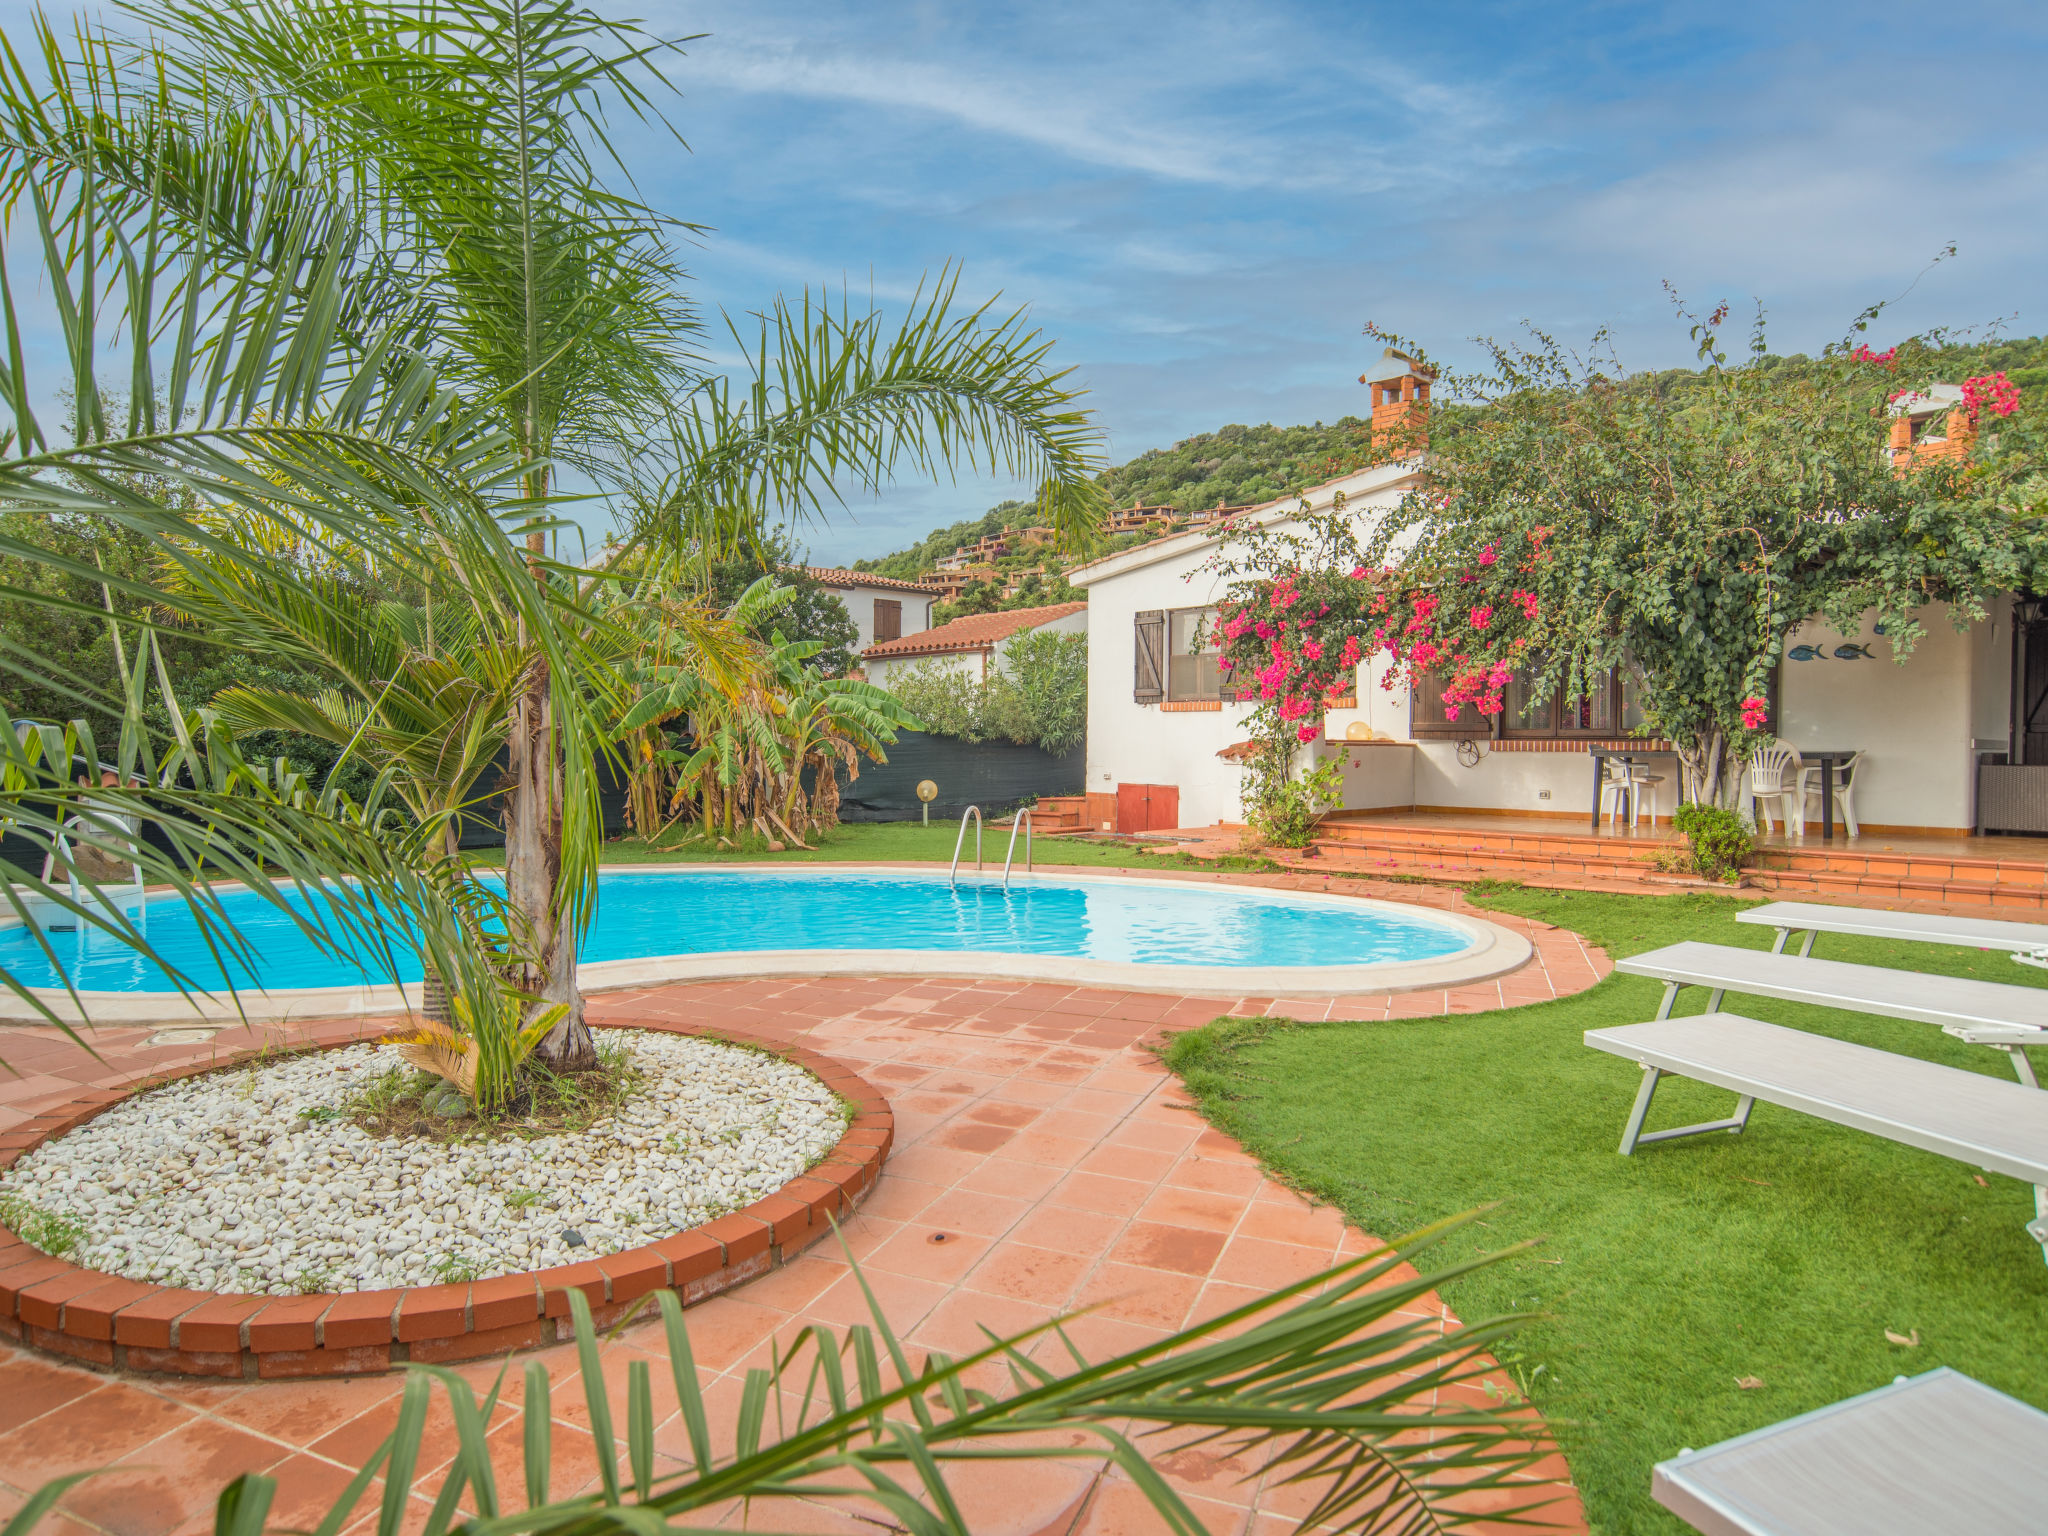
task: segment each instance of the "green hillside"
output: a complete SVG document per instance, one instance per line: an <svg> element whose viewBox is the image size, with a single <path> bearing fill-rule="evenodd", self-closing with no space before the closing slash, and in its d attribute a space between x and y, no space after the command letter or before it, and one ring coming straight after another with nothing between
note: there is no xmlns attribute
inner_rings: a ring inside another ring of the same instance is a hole
<svg viewBox="0 0 2048 1536"><path fill-rule="evenodd" d="M1099 480L1114 502L1125 505L1169 506L1179 511L1267 501L1335 477L1365 460L1365 422L1350 416L1335 423L1287 427L1230 425L1190 438L1167 449L1149 450L1127 463L1105 471ZM904 579L914 579L956 548L1008 528L1025 526L1036 520L1031 504L1008 500L980 516L937 529L917 544L884 556L856 561L852 568Z"/></svg>
<svg viewBox="0 0 2048 1536"><path fill-rule="evenodd" d="M1180 512L1269 501L1337 477L1367 461L1366 421L1349 415L1333 423L1286 427L1229 425L1138 456L1103 473L1098 479L1116 505L1169 506ZM2008 338L1992 337L1930 347L1913 344L1901 349L1898 370L1902 380L1934 377L1955 380L2004 370L2024 390L2048 386L2048 337ZM1031 504L1007 500L981 515L935 530L916 545L880 557L855 561L852 568L912 580L959 546L1036 521ZM1670 369L1631 375L1629 384L1663 392L1682 389L1699 377L1698 370ZM1454 433L1477 414L1473 406L1443 401L1432 417L1439 433ZM1000 562L1005 568L1068 563L1052 551L1038 550ZM1757 366L1800 370L1814 364L1805 354L1759 358ZM1127 535L1108 546L1117 549L1147 535Z"/></svg>

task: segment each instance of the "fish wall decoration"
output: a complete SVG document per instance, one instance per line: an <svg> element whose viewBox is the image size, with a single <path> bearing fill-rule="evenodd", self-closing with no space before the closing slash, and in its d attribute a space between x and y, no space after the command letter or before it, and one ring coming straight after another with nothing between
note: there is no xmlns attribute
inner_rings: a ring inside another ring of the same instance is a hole
<svg viewBox="0 0 2048 1536"><path fill-rule="evenodd" d="M1825 659L1825 654L1819 647L1809 644L1801 644L1792 648L1786 653L1788 659L1801 662Z"/></svg>
<svg viewBox="0 0 2048 1536"><path fill-rule="evenodd" d="M1835 659L1847 660L1862 659L1876 659L1866 643L1854 643L1837 646L1832 653Z"/></svg>

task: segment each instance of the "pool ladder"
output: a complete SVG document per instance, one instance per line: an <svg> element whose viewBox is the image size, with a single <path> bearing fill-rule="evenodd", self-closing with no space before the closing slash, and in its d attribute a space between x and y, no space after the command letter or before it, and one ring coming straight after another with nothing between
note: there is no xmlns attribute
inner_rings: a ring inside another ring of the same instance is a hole
<svg viewBox="0 0 2048 1536"><path fill-rule="evenodd" d="M1020 826L1024 829L1026 849L1026 873L1032 870L1033 821L1030 807L1021 807L1013 818L1003 874L1003 885L1007 888L1013 863L1017 833ZM980 807L971 805L963 812L949 876L950 883L957 884L957 873L969 817L974 821L977 840L976 872L980 872L983 866L982 849L983 819Z"/></svg>

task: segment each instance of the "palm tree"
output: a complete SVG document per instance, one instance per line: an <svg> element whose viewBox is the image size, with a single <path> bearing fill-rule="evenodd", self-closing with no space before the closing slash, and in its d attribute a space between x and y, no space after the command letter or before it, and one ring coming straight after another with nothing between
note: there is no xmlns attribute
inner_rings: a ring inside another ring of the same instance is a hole
<svg viewBox="0 0 2048 1536"><path fill-rule="evenodd" d="M114 687L69 675L59 659L0 646L7 665L36 669L123 723L109 749L79 726L0 732L0 820L52 847L58 877L8 868L0 891L40 938L48 906L148 951L147 937L80 872L80 898L68 888L67 840L174 884L228 955L250 953L216 887L239 881L331 948L420 946L482 1017L505 996L471 883L447 856L443 819L397 825L382 804L403 763L398 747L365 803L241 756L225 723L175 698L154 630L233 617L237 638L303 635L361 618L357 587L323 578L333 567L371 571L392 590L524 645L519 676L542 675L571 789L616 700L586 692L611 641L582 574L503 537L503 519L529 517L532 462L497 401L445 384L410 311L381 326L366 299L396 268L365 258L348 203L315 204L305 166L256 133L180 160L175 120L156 136L0 144L0 169L63 330L77 433L53 443L35 407L56 392L29 367L10 273L0 264L0 498L30 519L128 530L153 544L169 577L109 573L8 523L0 552L48 562L135 605ZM1049 1330L915 1363L882 1317L842 1337L814 1330L748 1384L743 1438L730 1456L714 1453L676 1298L660 1299L693 1455L683 1473L655 1476L649 1372L628 1367L623 1469L593 1328L579 1296L571 1299L605 1494L550 1504L546 1368L527 1366L526 1513L505 1512L484 1431L491 1415L456 1375L415 1366L393 1431L321 1529L340 1530L371 1480L385 1478L380 1532L406 1523L431 1386L447 1387L462 1448L428 1525L444 1532L465 1495L479 1511L472 1530L643 1531L666 1528L732 1501L860 1491L921 1531L961 1531L945 1472L990 1457L1087 1455L1121 1467L1180 1533L1200 1528L1145 1456L1145 1426L1259 1455L1319 1490L1313 1520L1348 1529L1445 1530L1470 1516L1458 1499L1504 1487L1533 1460L1527 1423L1498 1412L1437 1406L1439 1389L1468 1382L1508 1320L1450 1334L1398 1314L1468 1265L1417 1278L1401 1267L1427 1240L1373 1256L1115 1360L1088 1363ZM758 385L728 406L718 385L675 435L702 448L678 463L663 515L781 503L763 488L823 495L837 469L888 471L905 452L946 463L1044 428L994 376L1017 362L1017 332L944 318L942 302L907 328L920 338L895 360L866 321L801 328L805 348L777 355L802 380ZM158 147L185 200L120 191L121 156L138 141ZM239 1536L262 1528L274 1486L249 1476L224 1493L216 1529ZM125 411L106 407L94 375L114 315L133 376ZM62 1496L62 1484L39 1492L4 1528L21 1536ZM152 678L173 722L167 742L150 732L144 705ZM787 1387L812 1405L794 1425L765 1426ZM930 423L936 446L906 448L898 427ZM547 1008L521 997L512 1028L547 1022ZM509 921L503 938L520 950L533 936ZM1009 1388L990 1391L985 1366L1008 1374ZM148 817L167 849L133 831Z"/></svg>
<svg viewBox="0 0 2048 1536"><path fill-rule="evenodd" d="M1023 312L959 306L956 274L944 274L896 329L840 305L777 302L736 340L747 360L741 382L699 372L689 352L696 325L669 242L684 226L607 183L608 110L628 113L644 131L674 134L642 80L661 90L677 46L573 4L509 0L317 0L299 6L164 0L124 8L176 43L122 46L90 35L75 59L42 27L51 85L40 89L17 63L0 80L0 133L18 147L0 170L0 199L46 194L88 161L105 177L110 223L143 209L202 284L262 279L297 289L317 271L338 273L332 323L341 337L364 335L377 319L424 354L505 436L521 468L470 490L484 509L523 538L528 579L550 608L489 598L529 657L523 689L507 715L506 894L533 939L516 984L542 1006L565 1008L540 1054L559 1070L595 1060L575 980L576 939L593 910L601 832L595 762L611 749L586 625L592 589L613 573L560 566L550 557L556 466L569 465L601 486L643 490L607 566L620 567L647 543L675 547L748 529L769 514L815 517L848 485L875 488L900 474L993 468L1043 483L1044 519L1080 540L1099 522L1099 436ZM113 249L104 226L80 215L66 237Z"/></svg>

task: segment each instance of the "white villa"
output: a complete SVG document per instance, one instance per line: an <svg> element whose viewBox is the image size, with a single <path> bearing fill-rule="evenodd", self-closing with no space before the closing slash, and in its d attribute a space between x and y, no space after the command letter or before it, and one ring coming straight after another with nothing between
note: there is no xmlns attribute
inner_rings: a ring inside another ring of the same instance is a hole
<svg viewBox="0 0 2048 1536"><path fill-rule="evenodd" d="M998 657L1019 635L1037 630L1086 635L1089 625L1089 603L1071 603L969 615L919 633L870 645L860 654L868 681L886 689L892 677L921 664L933 662L978 682L989 679Z"/></svg>
<svg viewBox="0 0 2048 1536"><path fill-rule="evenodd" d="M931 609L941 594L928 585L844 569L808 567L808 574L835 593L843 601L859 632L853 650L856 655L873 644L923 632L931 627Z"/></svg>
<svg viewBox="0 0 2048 1536"><path fill-rule="evenodd" d="M2048 831L2048 602L2007 600L1963 633L1940 607L1920 615L1928 633L1902 666L1869 619L1852 635L1811 623L1787 641L1778 667L1773 715L1782 738L1795 748L1864 753L1855 771L1855 810L1863 831L1883 834ZM1194 529L1100 559L1068 573L1088 594L1091 641L1086 775L1091 825L1131 831L1241 821L1241 769L1231 750L1247 739L1252 704L1231 698L1210 650L1195 642L1228 580L1207 567L1216 550L1214 529ZM1352 704L1328 711L1322 740L1303 749L1302 763L1337 754L1345 761L1343 808L1555 818L1585 828L1597 803L1595 745L1654 752L1661 745L1634 737L1631 691L1622 681L1567 711L1555 697L1533 698L1511 684L1506 712L1490 720L1468 708L1451 723L1436 700L1385 687L1366 662ZM1345 508L1364 521L1394 505L1422 474L1419 457L1358 472L1240 515L1280 526L1343 495ZM1361 380L1372 387L1374 431L1425 423L1430 379L1392 353ZM1893 453L1954 452L1963 431L1959 413L1937 421L1953 404L1943 396L1902 400ZM1668 819L1675 803L1676 760L1664 757L1651 803L1658 820ZM1818 795L1805 812L1818 831Z"/></svg>

